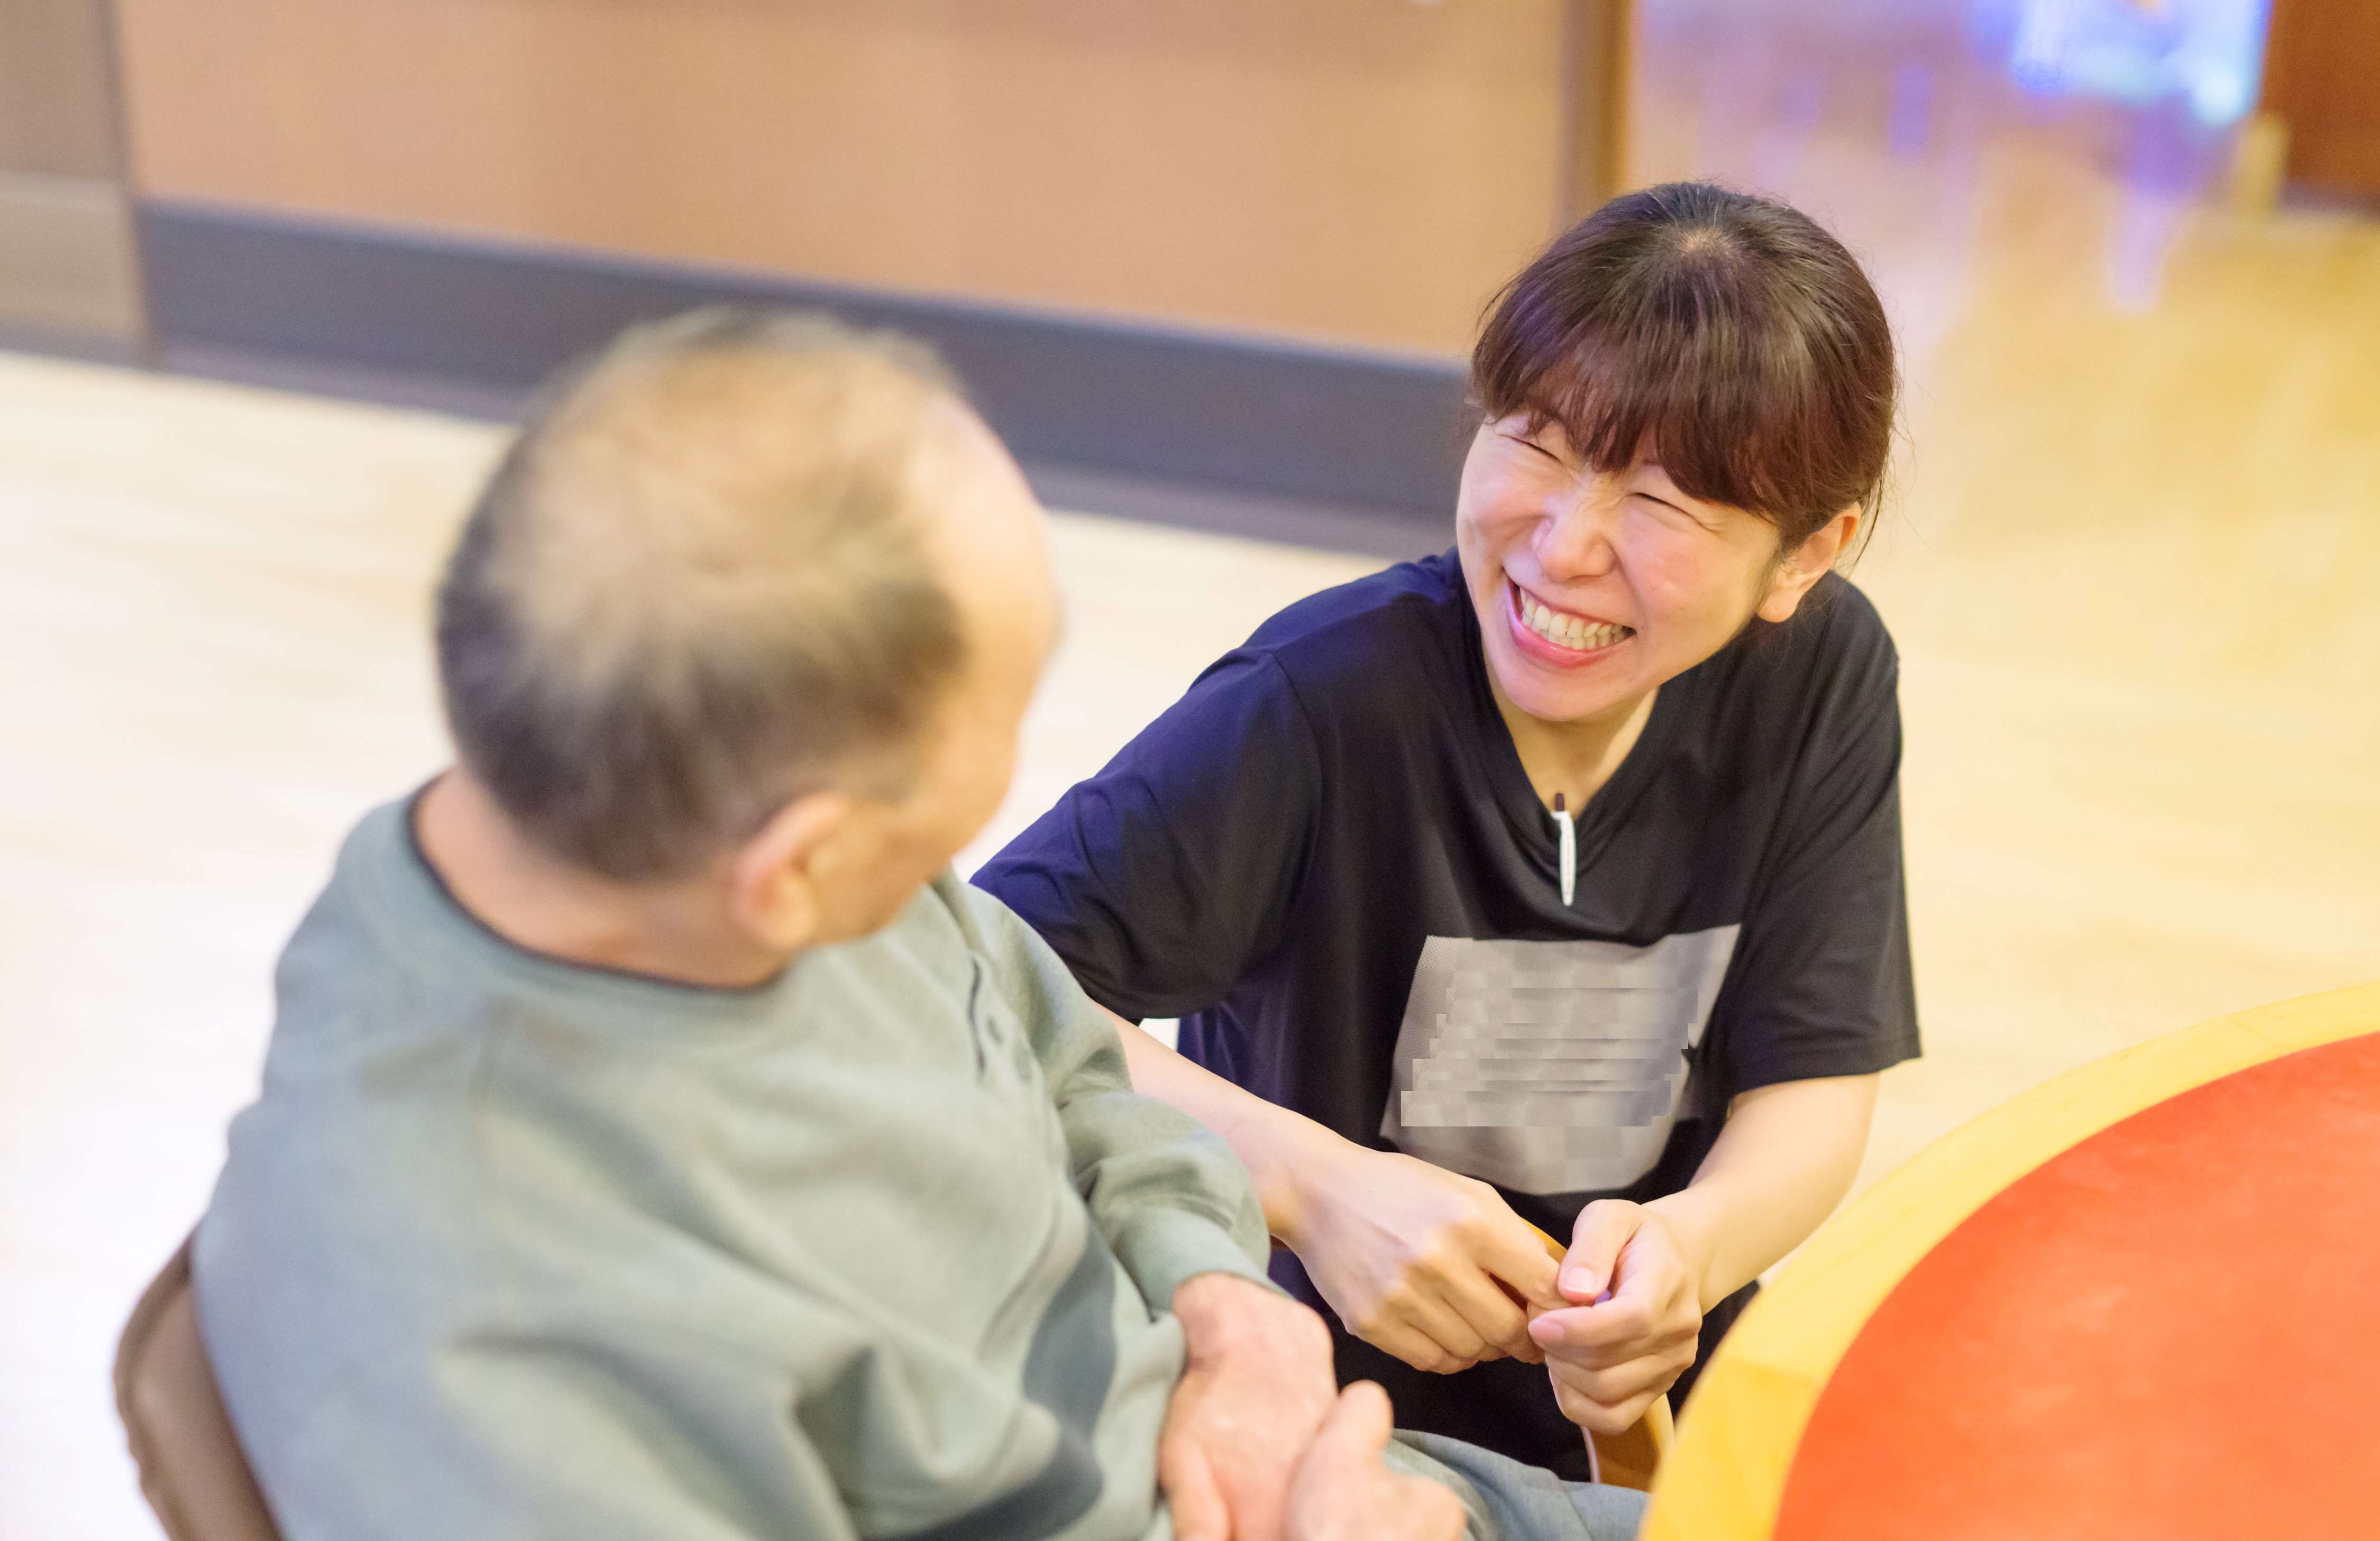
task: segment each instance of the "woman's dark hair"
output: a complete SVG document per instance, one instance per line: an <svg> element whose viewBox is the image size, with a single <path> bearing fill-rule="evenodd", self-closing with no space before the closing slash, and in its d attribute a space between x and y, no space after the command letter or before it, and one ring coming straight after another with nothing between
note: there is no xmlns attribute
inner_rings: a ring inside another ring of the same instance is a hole
<svg viewBox="0 0 2380 1541"><path fill-rule="evenodd" d="M1751 511L1776 525L1789 551L1851 504L1875 514L1890 446L1899 386L1888 322L1875 290L1851 252L1806 215L1781 203L1701 182L1661 184L1611 200L1564 233L1499 294L1471 358L1474 402L1490 420L1524 413L1533 430L1558 421L1575 453L1597 470L1618 471L1647 453L1688 495Z"/></svg>

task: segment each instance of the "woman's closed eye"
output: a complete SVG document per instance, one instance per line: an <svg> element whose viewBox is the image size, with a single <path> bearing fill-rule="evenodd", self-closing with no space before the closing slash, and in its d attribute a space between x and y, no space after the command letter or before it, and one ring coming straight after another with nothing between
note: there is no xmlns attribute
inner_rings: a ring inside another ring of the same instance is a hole
<svg viewBox="0 0 2380 1541"><path fill-rule="evenodd" d="M1500 436L1547 460L1558 465L1562 464L1561 457L1545 446L1524 435L1511 432L1504 432Z"/></svg>
<svg viewBox="0 0 2380 1541"><path fill-rule="evenodd" d="M1715 521L1683 505L1656 494L1638 490L1631 492L1630 497L1660 516L1671 522L1717 533L1719 527Z"/></svg>

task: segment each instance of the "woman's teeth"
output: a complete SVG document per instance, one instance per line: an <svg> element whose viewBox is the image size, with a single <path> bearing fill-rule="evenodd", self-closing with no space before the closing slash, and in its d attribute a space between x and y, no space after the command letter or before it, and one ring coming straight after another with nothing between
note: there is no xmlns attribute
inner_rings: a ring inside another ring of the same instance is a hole
<svg viewBox="0 0 2380 1541"><path fill-rule="evenodd" d="M1588 623L1540 604L1515 586L1524 622L1532 631L1556 645L1577 650L1591 650L1609 645L1633 634L1633 628L1610 623Z"/></svg>

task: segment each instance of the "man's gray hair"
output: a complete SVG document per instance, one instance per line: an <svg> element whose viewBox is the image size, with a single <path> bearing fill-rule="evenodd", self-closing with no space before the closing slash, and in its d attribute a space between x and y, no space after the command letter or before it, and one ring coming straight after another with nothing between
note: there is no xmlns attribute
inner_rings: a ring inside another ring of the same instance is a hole
<svg viewBox="0 0 2380 1541"><path fill-rule="evenodd" d="M936 438L935 409L958 394L947 372L919 346L808 315L713 309L638 327L550 382L470 514L437 595L437 652L445 711L462 759L529 840L566 862L621 881L686 875L751 835L785 802L832 783L892 792L906 774L922 721L960 663L964 642L955 610L924 556L919 458Z"/></svg>

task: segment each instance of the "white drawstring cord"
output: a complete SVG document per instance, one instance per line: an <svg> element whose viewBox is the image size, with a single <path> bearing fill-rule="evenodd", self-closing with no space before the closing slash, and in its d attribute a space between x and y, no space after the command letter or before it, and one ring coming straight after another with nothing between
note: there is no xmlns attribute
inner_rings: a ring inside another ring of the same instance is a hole
<svg viewBox="0 0 2380 1541"><path fill-rule="evenodd" d="M1567 907L1572 904L1574 889L1576 857L1575 827L1573 817L1567 809L1563 794L1557 792L1553 806L1553 814L1560 826L1560 892L1562 904Z"/></svg>

